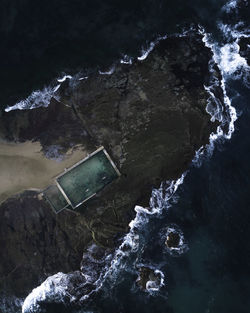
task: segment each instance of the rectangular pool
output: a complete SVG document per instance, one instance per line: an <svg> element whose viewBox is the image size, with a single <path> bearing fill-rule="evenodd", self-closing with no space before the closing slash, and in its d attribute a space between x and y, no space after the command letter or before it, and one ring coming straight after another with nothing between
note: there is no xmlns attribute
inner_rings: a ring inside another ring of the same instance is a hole
<svg viewBox="0 0 250 313"><path fill-rule="evenodd" d="M108 154L104 148L105 147L101 147L86 158L79 162L62 174L57 177L56 180L57 185L67 201L73 208L77 207L87 200L95 195L99 191L114 180L120 176L120 174L118 170Z"/></svg>

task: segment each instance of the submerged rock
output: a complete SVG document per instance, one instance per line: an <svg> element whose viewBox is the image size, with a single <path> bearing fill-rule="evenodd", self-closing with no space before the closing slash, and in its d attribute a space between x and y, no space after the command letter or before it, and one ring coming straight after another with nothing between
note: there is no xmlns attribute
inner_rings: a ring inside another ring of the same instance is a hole
<svg viewBox="0 0 250 313"><path fill-rule="evenodd" d="M26 295L42 280L59 271L67 272L79 269L83 253L92 242L106 249L115 247L118 239L128 230L128 223L133 218L135 205L148 206L152 188L158 187L162 180L166 179L170 180L178 178L188 167L197 149L208 142L210 133L216 129L217 123L212 123L206 109L208 95L204 88L209 81L209 62L211 58L211 51L205 47L199 35L191 34L181 37L173 37L160 41L144 61L137 60L131 65L118 63L112 75L101 75L94 73L87 79L79 82L75 89L69 91L67 86L60 91L61 103L53 100L49 107L6 113L0 117L0 136L1 140L18 141L32 140L41 142L45 156L50 158L51 146L62 147L62 153L80 143L87 151L91 152L101 145L105 147L121 172L121 177L106 187L93 198L80 207L76 214L66 210L56 216L44 199L38 198L38 192L25 192L5 201L0 207L0 252L1 256L0 269L0 289L15 295ZM140 271L142 276L140 284L145 288L148 280L158 281L159 277L149 269L145 268ZM223 92L218 86L216 93L219 100L223 101ZM171 238L171 245L177 244L177 239ZM220 73L214 68L216 75L220 78ZM80 268L84 272L84 261Z"/></svg>

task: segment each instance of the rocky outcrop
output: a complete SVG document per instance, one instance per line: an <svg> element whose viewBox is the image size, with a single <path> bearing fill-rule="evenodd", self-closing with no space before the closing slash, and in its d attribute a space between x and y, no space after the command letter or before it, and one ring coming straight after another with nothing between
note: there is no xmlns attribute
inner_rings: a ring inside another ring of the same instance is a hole
<svg viewBox="0 0 250 313"><path fill-rule="evenodd" d="M180 241L180 236L177 232L171 231L167 236L165 243L168 248L178 248Z"/></svg>
<svg viewBox="0 0 250 313"><path fill-rule="evenodd" d="M121 173L121 177L105 188L76 212L66 211L55 215L44 200L40 198L36 192L26 192L8 200L0 206L0 224L1 236L0 289L16 295L25 295L44 278L59 271L65 272L79 268L83 252L92 241L106 249L115 247L117 239L128 230L128 223L134 215L134 205L148 205L152 188L158 186L163 179L177 179L190 163L197 149L208 142L209 135L216 127L205 110L208 96L204 88L210 76L208 65L211 55L210 50L204 46L200 37L192 34L184 37L175 37L160 41L145 61L136 60L132 65L118 63L112 75L91 74L88 79L80 81L73 91L66 87L60 90L61 104L55 101L47 108L41 108L34 110L9 112L1 117L0 130L2 139L20 141L31 140L40 141L45 153L54 145L62 146L64 151L77 144L81 144L90 152L100 145L104 145L117 165ZM223 93L218 89L219 97Z"/></svg>
<svg viewBox="0 0 250 313"><path fill-rule="evenodd" d="M144 266L139 268L139 276L136 282L139 287L143 290L157 290L159 289L161 285L161 281L162 277L160 272L156 270Z"/></svg>

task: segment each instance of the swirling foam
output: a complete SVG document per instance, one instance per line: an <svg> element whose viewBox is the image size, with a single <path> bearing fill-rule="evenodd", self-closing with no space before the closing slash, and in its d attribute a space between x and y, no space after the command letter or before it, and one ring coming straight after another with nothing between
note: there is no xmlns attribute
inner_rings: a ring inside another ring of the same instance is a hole
<svg viewBox="0 0 250 313"><path fill-rule="evenodd" d="M20 110L35 109L41 107L48 107L53 96L56 100L59 100L59 95L58 97L57 91L60 87L62 82L63 82L67 79L72 79L72 76L68 75L64 75L62 78L57 78L57 82L61 83L54 86L45 87L41 90L37 90L32 92L27 98L20 101L15 104L15 105L7 107L4 112L9 112L15 110Z"/></svg>

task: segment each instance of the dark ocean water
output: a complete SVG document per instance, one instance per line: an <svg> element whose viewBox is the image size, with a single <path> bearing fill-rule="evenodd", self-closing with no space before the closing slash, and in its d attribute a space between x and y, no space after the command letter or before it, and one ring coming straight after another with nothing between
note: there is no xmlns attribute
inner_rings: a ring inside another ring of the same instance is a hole
<svg viewBox="0 0 250 313"><path fill-rule="evenodd" d="M122 54L137 55L143 45L153 40L156 36L177 31L185 25L196 22L201 22L211 30L214 26L214 20L220 13L219 9L225 1L219 0L194 0L190 1L174 0L128 0L124 1L110 0L45 0L41 1L25 0L0 0L0 67L1 71L0 82L1 89L0 98L0 107L5 107L25 98L34 90L41 89L63 73L72 74L76 73L80 70L96 67L104 67L109 65L115 60L120 58Z"/></svg>
<svg viewBox="0 0 250 313"><path fill-rule="evenodd" d="M242 1L242 10L239 3L234 9L234 0L230 8L221 10L226 1L194 0L186 2L178 0L172 1L127 1L118 5L116 1L65 1L44 1L38 4L33 1L22 1L1 1L1 36L2 40L0 56L2 70L0 104L2 108L26 97L34 90L41 89L63 74L75 74L80 70L96 67L104 68L125 54L130 56L139 55L142 48L159 35L172 34L193 23L198 23L204 27L206 33L212 33L214 51L220 52L219 61L226 85L227 94L237 111L238 119L235 123L235 130L230 140L224 139L216 142L212 156L204 157L201 166L193 166L186 175L184 183L179 186L170 207L166 206L160 215L148 218L140 235L140 249L117 266L115 278L106 280L92 301L84 305L77 312L112 313L250 313L250 130L250 91L246 84L249 74L249 69L235 53L235 46L224 46L225 50L219 50L224 44L236 41L236 37L227 35L225 27L220 31L219 22L230 25L230 32L240 29L245 35L249 29L249 7L246 1ZM164 284L159 291L150 293L142 291L135 284L137 276L135 265L148 265L161 271L164 276ZM188 248L183 254L176 256L169 254L164 244L163 234L168 225L177 225L183 232ZM43 311L53 313L76 312L74 308L66 308L63 304L57 305L52 303ZM245 22L238 29L235 25L241 21Z"/></svg>

